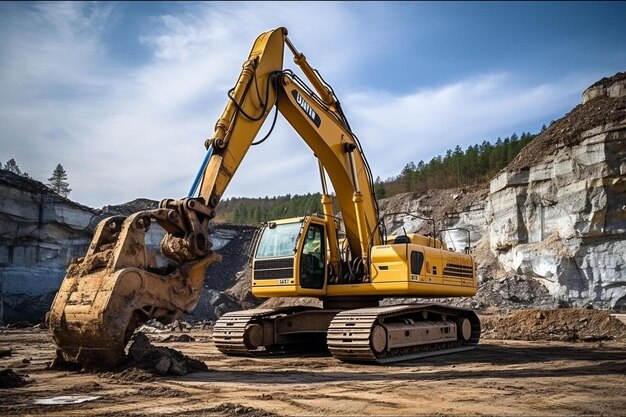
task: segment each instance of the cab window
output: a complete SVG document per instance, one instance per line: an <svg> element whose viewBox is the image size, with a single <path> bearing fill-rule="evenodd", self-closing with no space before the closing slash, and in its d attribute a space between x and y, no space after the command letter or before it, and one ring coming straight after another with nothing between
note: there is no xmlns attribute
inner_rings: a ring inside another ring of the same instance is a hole
<svg viewBox="0 0 626 417"><path fill-rule="evenodd" d="M257 249L256 258L278 257L293 256L297 243L297 239L303 223L298 222L294 223L279 224L272 228L266 227L260 240Z"/></svg>
<svg viewBox="0 0 626 417"><path fill-rule="evenodd" d="M302 288L318 289L322 289L324 285L325 275L325 252L324 226L315 224L310 224L308 229L305 235L300 260L300 284Z"/></svg>

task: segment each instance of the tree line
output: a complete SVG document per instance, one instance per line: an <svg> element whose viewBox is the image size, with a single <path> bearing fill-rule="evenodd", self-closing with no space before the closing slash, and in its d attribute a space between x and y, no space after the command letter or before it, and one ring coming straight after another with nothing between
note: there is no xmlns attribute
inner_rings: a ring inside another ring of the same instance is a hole
<svg viewBox="0 0 626 417"><path fill-rule="evenodd" d="M56 193L64 197L67 197L71 191L68 180L67 173L61 164L59 162L54 170L46 185ZM28 173L21 170L15 160L12 158L3 165L0 162L0 169L5 170L29 179L33 179Z"/></svg>
<svg viewBox="0 0 626 417"><path fill-rule="evenodd" d="M467 186L488 181L495 173L504 168L513 160L520 150L533 140L538 135L525 132L519 136L515 133L504 139L498 138L495 143L484 141L480 144L469 146L464 152L458 144L454 150L448 149L445 155L434 156L429 162L420 161L416 164L412 162L407 163L398 176L383 181L378 177L375 183L375 193L378 199L388 197L404 192L423 191L430 189L441 189Z"/></svg>
<svg viewBox="0 0 626 417"><path fill-rule="evenodd" d="M436 156L428 162L420 161L416 164L412 162L407 163L397 176L384 180L379 177L375 180L374 189L375 195L379 199L405 192L424 191L428 189L462 187L486 182L497 172L507 166L528 143L538 135L525 132L519 136L515 133L503 139L499 138L493 143L486 141L468 147L464 152L460 146L456 146L454 150L450 149L443 155ZM260 198L241 198L235 197L223 200L219 205L217 221L248 224L257 224L261 222L322 212L320 193L310 193L305 195L290 195ZM333 200L335 211L337 213L337 204ZM546 129L544 124L542 131Z"/></svg>
<svg viewBox="0 0 626 417"><path fill-rule="evenodd" d="M288 194L283 196L279 196L259 198L245 198L236 197L228 198L220 202L217 208L218 215L216 220L219 221L242 224L256 224L266 221L292 217L296 217L314 213L322 213L321 198L321 193L309 193L305 195L294 195Z"/></svg>

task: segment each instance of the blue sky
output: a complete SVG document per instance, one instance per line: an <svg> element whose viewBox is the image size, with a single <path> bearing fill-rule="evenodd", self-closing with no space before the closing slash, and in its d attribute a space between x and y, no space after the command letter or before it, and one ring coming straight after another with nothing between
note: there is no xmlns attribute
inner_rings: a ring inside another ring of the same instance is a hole
<svg viewBox="0 0 626 417"><path fill-rule="evenodd" d="M536 132L545 123L562 116L578 103L583 89L598 79L626 69L626 3L579 2L445 3L379 2L109 3L66 3L0 3L0 160L16 159L22 169L44 182L59 161L68 171L74 200L96 207L142 197L157 199L184 196L204 155L203 144L226 103L226 91L232 86L256 36L267 29L286 25L295 44L334 87L370 161L374 175L384 178L397 174L408 161L427 160L457 145L463 146L527 131ZM226 196L258 196L319 191L317 168L313 155L286 123L280 121L270 141L249 151ZM289 57L285 66L294 68Z"/></svg>

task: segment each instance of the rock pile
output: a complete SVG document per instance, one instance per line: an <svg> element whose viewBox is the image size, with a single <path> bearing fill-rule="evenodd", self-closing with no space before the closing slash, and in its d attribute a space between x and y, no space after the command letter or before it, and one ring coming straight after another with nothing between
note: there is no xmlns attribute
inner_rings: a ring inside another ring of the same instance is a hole
<svg viewBox="0 0 626 417"><path fill-rule="evenodd" d="M481 324L483 331L482 337L490 339L565 341L572 342L579 341L626 340L626 326L620 321L605 312L591 309L569 308L549 310L532 309L519 311L505 317L481 317Z"/></svg>
<svg viewBox="0 0 626 417"><path fill-rule="evenodd" d="M128 367L140 368L157 375L173 375L182 376L193 372L208 371L207 367L203 362L190 358L178 351L170 348L155 346L151 344L147 336L140 332L135 335L135 339L130 348L126 365Z"/></svg>
<svg viewBox="0 0 626 417"><path fill-rule="evenodd" d="M8 369L0 370L0 389L15 388L24 386L32 382L25 378L29 375L22 375L15 373L12 369Z"/></svg>
<svg viewBox="0 0 626 417"><path fill-rule="evenodd" d="M277 414L261 409L255 408L227 402L214 407L212 407L206 410L205 411L212 415L238 416L243 417L273 417L277 416Z"/></svg>

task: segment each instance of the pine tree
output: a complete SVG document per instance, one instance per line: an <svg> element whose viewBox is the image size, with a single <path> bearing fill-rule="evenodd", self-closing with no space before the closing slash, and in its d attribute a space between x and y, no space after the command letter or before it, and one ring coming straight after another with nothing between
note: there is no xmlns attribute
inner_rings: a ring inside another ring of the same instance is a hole
<svg viewBox="0 0 626 417"><path fill-rule="evenodd" d="M381 199L385 198L386 194L384 184L380 177L377 177L375 181L374 188L374 193L377 199Z"/></svg>
<svg viewBox="0 0 626 417"><path fill-rule="evenodd" d="M71 190L67 181L67 174L63 166L59 163L54 170L52 176L48 180L49 182L48 186L55 192L61 196L66 197L70 194Z"/></svg>
<svg viewBox="0 0 626 417"><path fill-rule="evenodd" d="M18 175L31 179L30 175L26 172L22 172L14 159L12 158L4 164L4 167L0 162L0 169L3 169L11 172Z"/></svg>
<svg viewBox="0 0 626 417"><path fill-rule="evenodd" d="M22 175L21 171L19 167L14 159L10 159L10 160L6 162L4 166L2 167L3 169L11 172L18 175Z"/></svg>

